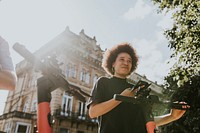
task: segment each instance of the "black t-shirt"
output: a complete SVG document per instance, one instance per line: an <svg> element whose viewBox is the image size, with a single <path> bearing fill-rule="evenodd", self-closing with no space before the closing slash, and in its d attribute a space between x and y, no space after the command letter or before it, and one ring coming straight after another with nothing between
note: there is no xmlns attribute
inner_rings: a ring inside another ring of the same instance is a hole
<svg viewBox="0 0 200 133"><path fill-rule="evenodd" d="M116 107L109 112L103 115L98 118L99 122L99 133L147 133L145 124L145 120L143 111L140 105L131 103L122 102ZM133 86L133 85L127 82L126 79L122 79L115 77L110 78L104 77L100 77L102 78L99 78L94 87L92 91L92 96L89 101L88 108L90 104L95 103L95 104L107 101L113 98L114 94L119 94L124 90Z"/></svg>

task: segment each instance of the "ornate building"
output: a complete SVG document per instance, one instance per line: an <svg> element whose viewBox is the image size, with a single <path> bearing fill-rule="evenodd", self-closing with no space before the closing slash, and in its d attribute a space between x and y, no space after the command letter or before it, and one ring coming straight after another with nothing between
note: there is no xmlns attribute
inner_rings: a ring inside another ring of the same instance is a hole
<svg viewBox="0 0 200 133"><path fill-rule="evenodd" d="M48 43L40 48L40 49L33 54L41 60L47 56L52 55L56 55L56 58L60 66L59 66L69 83L76 87L80 88L85 92L89 94L97 78L106 74L101 66L102 59L102 55L103 51L100 46L96 44L97 42L94 36L93 38L86 35L83 30L77 35L70 31L68 26L64 31ZM17 64L16 69L18 80L17 86L15 91L10 91L8 95L3 115L0 116L0 130L9 133L36 133L37 131L37 79L42 76L40 71L34 69L36 64L31 64L25 60L24 60ZM75 97L67 93L60 88L59 88L51 92L52 99L51 100L51 113L53 117L53 123L52 125L54 133L97 133L97 119L90 119L88 116L88 111L86 107L86 103L80 101ZM145 79L147 81L152 83L154 89L153 92L157 94L161 94L162 88L158 85L135 73L130 77L134 83L141 79Z"/></svg>

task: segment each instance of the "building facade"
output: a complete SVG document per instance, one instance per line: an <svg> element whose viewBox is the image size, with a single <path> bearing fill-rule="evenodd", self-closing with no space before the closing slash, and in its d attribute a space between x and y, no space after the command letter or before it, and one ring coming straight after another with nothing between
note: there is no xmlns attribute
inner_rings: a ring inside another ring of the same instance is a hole
<svg viewBox="0 0 200 133"><path fill-rule="evenodd" d="M97 43L95 37L92 38L86 35L83 29L78 35L70 31L68 26L64 31L52 40L43 46L37 51L33 54L41 60L49 56L56 55L56 59L62 74L63 74L69 83L76 87L81 88L85 92L89 94L96 80L101 76L107 75L104 71L101 66L104 51L101 48ZM31 64L25 60L24 60L17 64L16 69L18 80L17 86L15 91L10 91L7 98L5 107L3 115L0 116L0 131L3 131L7 133L37 133L37 79L43 76L40 70L36 70L38 64ZM74 96L68 93L61 88L57 88L57 89L51 92L51 103L52 125L54 133L97 133L97 119L90 119L88 116L88 111L86 107L86 103L79 100ZM153 85L154 85L153 93L160 94L162 93L162 87L141 76L135 73L130 76L131 81L135 83L140 80L145 80ZM88 97L85 98L88 100Z"/></svg>

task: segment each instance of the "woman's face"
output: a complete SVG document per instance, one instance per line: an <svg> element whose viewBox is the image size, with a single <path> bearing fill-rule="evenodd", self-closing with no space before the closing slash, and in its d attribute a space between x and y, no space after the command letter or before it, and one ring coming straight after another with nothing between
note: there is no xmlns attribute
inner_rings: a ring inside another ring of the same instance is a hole
<svg viewBox="0 0 200 133"><path fill-rule="evenodd" d="M131 56L127 53L123 53L125 52L118 54L118 55L114 63L113 62L114 72L114 76L122 78L126 78L130 73L132 66L132 60Z"/></svg>

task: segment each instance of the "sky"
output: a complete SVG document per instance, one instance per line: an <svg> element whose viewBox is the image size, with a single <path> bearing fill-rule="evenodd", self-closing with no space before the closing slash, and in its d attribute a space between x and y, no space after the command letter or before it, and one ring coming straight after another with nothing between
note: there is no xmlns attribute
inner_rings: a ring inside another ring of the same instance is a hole
<svg viewBox="0 0 200 133"><path fill-rule="evenodd" d="M71 31L78 35L83 28L85 33L92 38L95 36L98 44L104 50L111 47L116 44L123 42L130 42L136 50L139 57L139 64L136 72L147 77L150 81L156 81L160 84L163 83L163 79L169 71L171 64L166 64L170 59L170 50L168 47L168 42L163 34L164 30L169 29L173 23L170 13L157 13L158 9L152 2L151 0L0 0L0 14L1 18L0 23L0 34L9 44L12 58L15 65L23 59L21 56L12 49L13 44L17 42L24 45L29 51L34 52L65 30L67 25ZM5 90L0 90L0 114L2 114L8 92Z"/></svg>

